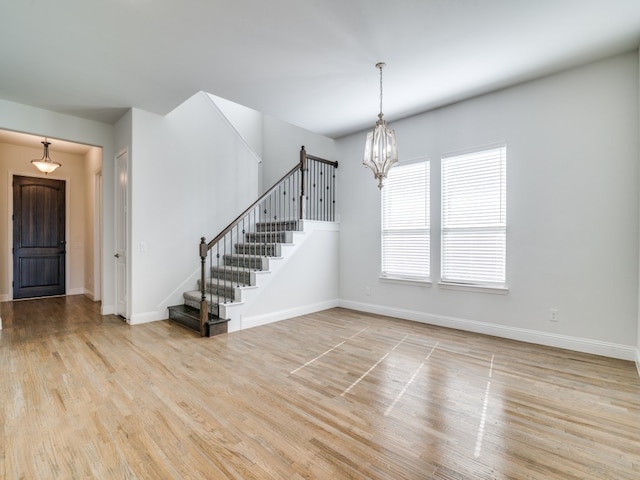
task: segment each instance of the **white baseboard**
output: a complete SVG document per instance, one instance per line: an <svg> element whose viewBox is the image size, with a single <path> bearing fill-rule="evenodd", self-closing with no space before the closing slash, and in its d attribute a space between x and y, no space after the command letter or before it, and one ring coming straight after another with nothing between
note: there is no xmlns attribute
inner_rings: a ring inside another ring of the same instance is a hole
<svg viewBox="0 0 640 480"><path fill-rule="evenodd" d="M115 306L113 305L105 305L103 302L101 305L101 315L111 315L115 314Z"/></svg>
<svg viewBox="0 0 640 480"><path fill-rule="evenodd" d="M165 309L164 312L154 311L131 315L131 317L126 321L131 325L137 325L162 320L168 319L168 313Z"/></svg>
<svg viewBox="0 0 640 480"><path fill-rule="evenodd" d="M306 305L289 309L262 315L242 317L241 322L241 329L251 328L295 317L329 309L339 307L340 301L336 299L309 305Z"/></svg>
<svg viewBox="0 0 640 480"><path fill-rule="evenodd" d="M638 350L633 346L623 345L600 341L525 329L440 315L356 302L341 300L339 306L355 310L451 328L543 345L627 360L640 362Z"/></svg>
<svg viewBox="0 0 640 480"><path fill-rule="evenodd" d="M640 377L640 345L639 345L637 350L636 351L636 356L635 361L637 369L637 370Z"/></svg>
<svg viewBox="0 0 640 480"><path fill-rule="evenodd" d="M10 296L7 294L2 294L4 295L0 295L0 302L5 302L10 301Z"/></svg>
<svg viewBox="0 0 640 480"><path fill-rule="evenodd" d="M86 290L82 287L81 288L69 289L65 294L70 296L73 295L84 295L84 294Z"/></svg>

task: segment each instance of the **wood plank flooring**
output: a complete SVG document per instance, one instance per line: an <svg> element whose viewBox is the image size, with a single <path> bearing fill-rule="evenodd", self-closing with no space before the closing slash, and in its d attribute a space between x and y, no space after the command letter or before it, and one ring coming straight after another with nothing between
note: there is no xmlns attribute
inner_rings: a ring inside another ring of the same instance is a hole
<svg viewBox="0 0 640 480"><path fill-rule="evenodd" d="M98 305L81 296L0 303L4 330L0 331L0 479L411 479L640 479L640 381L633 363L451 330L342 309L334 309L240 332L202 339L181 327L165 321L131 327L114 316L100 316Z"/></svg>

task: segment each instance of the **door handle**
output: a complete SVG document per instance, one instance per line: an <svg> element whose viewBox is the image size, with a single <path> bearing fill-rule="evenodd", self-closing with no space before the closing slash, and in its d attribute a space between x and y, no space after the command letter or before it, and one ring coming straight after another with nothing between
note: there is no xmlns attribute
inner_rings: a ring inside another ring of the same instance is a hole
<svg viewBox="0 0 640 480"><path fill-rule="evenodd" d="M120 256L117 252L114 256L116 258L120 258Z"/></svg>

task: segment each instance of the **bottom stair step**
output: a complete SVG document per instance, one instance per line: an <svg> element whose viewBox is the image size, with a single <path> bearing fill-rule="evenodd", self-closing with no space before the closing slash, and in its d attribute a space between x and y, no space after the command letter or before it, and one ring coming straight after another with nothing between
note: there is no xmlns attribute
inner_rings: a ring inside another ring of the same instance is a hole
<svg viewBox="0 0 640 480"><path fill-rule="evenodd" d="M177 305L175 306L168 307L169 313L169 319L179 324L199 333L200 331L200 310L187 305ZM227 319L222 319L212 314L209 314L209 320L205 327L205 336L209 337L225 333L227 333Z"/></svg>

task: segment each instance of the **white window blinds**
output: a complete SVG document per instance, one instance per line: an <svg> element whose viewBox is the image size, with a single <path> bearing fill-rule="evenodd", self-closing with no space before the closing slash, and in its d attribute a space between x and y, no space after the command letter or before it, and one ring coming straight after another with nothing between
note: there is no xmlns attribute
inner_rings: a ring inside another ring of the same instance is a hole
<svg viewBox="0 0 640 480"><path fill-rule="evenodd" d="M441 280L445 283L451 283L501 287L505 286L506 254L506 145L481 151L442 158L442 265Z"/></svg>
<svg viewBox="0 0 640 480"><path fill-rule="evenodd" d="M430 274L430 202L429 195L430 167L429 160L406 165L396 166L390 170L382 192L382 276L422 280L428 279Z"/></svg>

